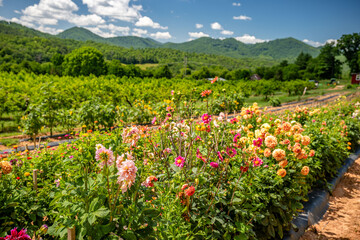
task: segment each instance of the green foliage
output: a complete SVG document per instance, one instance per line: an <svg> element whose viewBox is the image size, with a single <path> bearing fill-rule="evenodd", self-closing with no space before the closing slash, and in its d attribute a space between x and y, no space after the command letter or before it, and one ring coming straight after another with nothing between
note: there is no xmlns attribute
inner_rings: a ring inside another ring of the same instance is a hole
<svg viewBox="0 0 360 240"><path fill-rule="evenodd" d="M103 56L101 52L94 48L90 47L83 47L73 51L65 56L63 64L64 72L65 75L76 76L82 76L80 75L87 76L91 74L97 76L102 75L105 71L105 64Z"/></svg>
<svg viewBox="0 0 360 240"><path fill-rule="evenodd" d="M23 117L22 120L22 125L24 134L28 135L29 137L33 139L34 143L36 138L39 133L39 132L44 125L40 107L36 105L30 105L28 110L28 114Z"/></svg>
<svg viewBox="0 0 360 240"><path fill-rule="evenodd" d="M269 104L274 107L276 107L281 106L281 102L278 98L274 97L273 97L269 99Z"/></svg>
<svg viewBox="0 0 360 240"><path fill-rule="evenodd" d="M346 58L346 60L350 68L352 74L353 73L359 73L360 71L360 66L358 62L359 56L358 52L360 51L360 34L358 33L355 33L351 34L345 34L339 39L337 43L337 47L340 51Z"/></svg>

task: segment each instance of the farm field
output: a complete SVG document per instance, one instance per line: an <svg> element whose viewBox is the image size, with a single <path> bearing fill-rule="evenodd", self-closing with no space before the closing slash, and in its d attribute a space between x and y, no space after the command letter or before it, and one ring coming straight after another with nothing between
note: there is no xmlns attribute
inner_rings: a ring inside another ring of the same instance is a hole
<svg viewBox="0 0 360 240"><path fill-rule="evenodd" d="M178 119L190 118L199 115L200 112L205 110L211 114L228 113L235 113L240 111L241 107L257 102L259 106L271 108L271 105L290 102L309 99L313 101L317 98L346 94L350 94L356 91L354 87L348 88L345 81L340 81L338 86L329 85L327 80L321 81L318 88L314 88L313 82L299 81L283 85L279 82L274 81L264 86L264 82L250 81L229 81L213 84L208 81L177 79L156 79L152 78L142 79L137 78L95 77L60 77L40 76L24 73L18 75L4 73L0 75L4 91L1 98L2 104L0 123L0 149L6 149L12 146L29 144L19 142L20 138L29 138L39 135L51 135L50 132L70 133L82 129L108 128L121 125L150 123L154 116L171 114ZM25 126L29 123L25 116L27 107L37 111L39 117L30 121L39 121L36 127L30 129ZM210 95L202 96L203 91L211 91ZM304 86L308 88L305 95L303 95ZM262 92L266 92L270 96L264 96Z"/></svg>
<svg viewBox="0 0 360 240"><path fill-rule="evenodd" d="M104 1L100 0L16 1L0 0L0 240L138 240L178 239L183 240L272 240L359 239L360 181L360 36L355 19L360 2L336 0L329 5L310 1L264 1L168 1L120 0Z"/></svg>
<svg viewBox="0 0 360 240"><path fill-rule="evenodd" d="M158 126L152 129L146 126L121 127L110 131L94 131L90 129L80 134L76 142L61 145L58 149L46 148L37 151L16 153L2 156L1 200L4 204L1 218L6 224L1 228L3 233L16 226L27 229L31 235L65 237L69 228L75 227L77 239L86 236L96 239L104 238L111 239L120 237L130 239L150 237L159 239L170 238L206 237L231 239L272 238L279 239L291 227L290 221L302 207L302 201L307 201L307 193L311 188L323 185L325 181L333 176L346 157L358 145L360 129L358 117L360 103L358 98L349 101L342 96L330 105L314 108L301 107L275 115L262 112L257 104L242 108L236 116L226 121L224 114L217 116L206 113L201 114L201 119L195 120L174 121L168 116L159 115L151 121ZM44 232L44 223L48 228Z"/></svg>

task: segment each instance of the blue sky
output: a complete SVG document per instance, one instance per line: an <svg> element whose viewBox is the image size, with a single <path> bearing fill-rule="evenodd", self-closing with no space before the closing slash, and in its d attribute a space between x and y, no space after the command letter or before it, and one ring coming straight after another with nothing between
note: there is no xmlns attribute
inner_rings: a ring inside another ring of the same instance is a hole
<svg viewBox="0 0 360 240"><path fill-rule="evenodd" d="M351 34L355 32L360 32L360 0L39 0L0 0L0 19L11 21L49 33L55 34L74 26L84 27L101 36L108 37L131 35L145 37L149 37L162 42L182 42L204 36L215 38L227 38L231 37L246 43L256 43L280 38L293 37L314 46L319 46L330 40L339 38L344 34Z"/></svg>

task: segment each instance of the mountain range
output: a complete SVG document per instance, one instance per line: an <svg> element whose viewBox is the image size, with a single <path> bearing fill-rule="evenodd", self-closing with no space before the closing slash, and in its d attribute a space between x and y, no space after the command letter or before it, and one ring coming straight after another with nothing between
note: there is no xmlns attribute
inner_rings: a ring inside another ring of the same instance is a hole
<svg viewBox="0 0 360 240"><path fill-rule="evenodd" d="M308 53L314 57L315 57L320 53L320 49L311 46L303 42L291 37L282 39L278 39L266 42L253 44L245 44L233 38L217 39L206 37L199 38L191 41L180 43L173 43L169 42L165 43L161 43L150 38L146 38L131 36L124 36L108 38L103 38L84 28L77 27L73 27L62 32L55 36L64 39L71 39L81 41L92 41L100 43L104 43L127 48L141 49L148 48L169 48L187 52L200 53L219 55L235 58L241 58L245 57L256 58L260 57L277 60L283 59L294 60L301 52Z"/></svg>

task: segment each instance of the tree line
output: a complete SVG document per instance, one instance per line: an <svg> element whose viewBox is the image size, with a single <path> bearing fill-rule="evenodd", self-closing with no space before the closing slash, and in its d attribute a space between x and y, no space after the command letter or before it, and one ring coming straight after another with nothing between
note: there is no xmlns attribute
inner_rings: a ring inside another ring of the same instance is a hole
<svg viewBox="0 0 360 240"><path fill-rule="evenodd" d="M352 73L360 72L360 33L344 34L338 41L325 44L321 49L319 56L313 57L307 53L300 53L293 64L285 60L276 65L272 64L261 64L257 65L255 61L248 65L241 64L241 60L220 56L190 53L167 49L127 49L94 42L87 42L86 46L82 46L78 41L66 40L65 43L71 42L71 44L64 44L63 40L37 37L30 41L27 37L8 39L10 43L0 49L0 71L12 72L17 73L23 70L37 74L51 74L61 76L87 76L91 74L96 76L109 75L133 77L178 78L204 79L218 76L230 80L249 80L254 73L258 74L261 78L270 80L285 81L300 79L327 79L341 76L341 69L342 63L337 56L344 55ZM153 63L153 67L142 69L133 63ZM30 51L19 50L21 42L29 49L38 49L38 51ZM190 57L182 62L186 55ZM202 60L207 63L202 64Z"/></svg>

